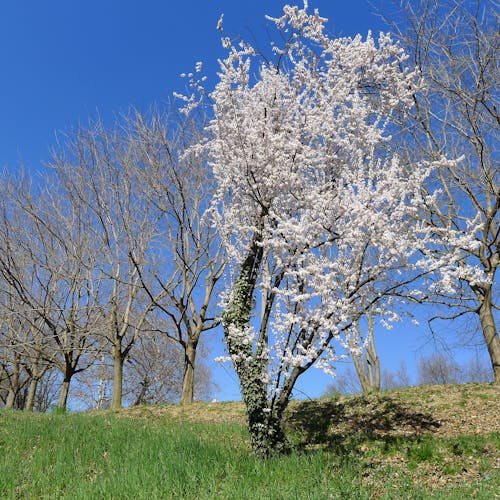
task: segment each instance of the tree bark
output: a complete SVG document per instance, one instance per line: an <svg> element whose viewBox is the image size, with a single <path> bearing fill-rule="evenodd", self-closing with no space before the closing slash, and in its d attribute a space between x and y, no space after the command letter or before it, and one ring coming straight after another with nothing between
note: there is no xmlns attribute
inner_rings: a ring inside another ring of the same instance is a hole
<svg viewBox="0 0 500 500"><path fill-rule="evenodd" d="M262 260L263 250L260 244L260 235L257 233L245 259L241 266L239 274L234 286L232 298L223 315L224 331L229 353L233 361L240 383L247 414L248 426L253 451L258 457L267 458L271 455L288 452L290 447L282 427L282 410L280 406L274 411L269 407L267 395L267 385L265 381L267 365L263 357L253 352L252 344L246 339L235 333L234 330L242 332L249 326L255 287Z"/></svg>
<svg viewBox="0 0 500 500"><path fill-rule="evenodd" d="M252 448L255 454L262 458L268 458L273 455L288 453L291 449L290 444L287 439L282 426L282 417L284 408L279 407L273 410L268 406L267 391L267 386L263 381L260 369L260 363L258 365L250 369L242 376L240 376L243 397L247 411L248 424ZM261 376L255 376L258 372Z"/></svg>
<svg viewBox="0 0 500 500"><path fill-rule="evenodd" d="M487 347L493 371L495 385L500 385L500 340L493 315L492 306L492 289L491 286L482 289L483 295L480 300L480 305L478 313L484 337Z"/></svg>
<svg viewBox="0 0 500 500"><path fill-rule="evenodd" d="M124 360L122 352L122 343L120 337L116 337L114 341L113 350L113 386L111 406L112 409L122 409L123 385L123 364Z"/></svg>
<svg viewBox="0 0 500 500"><path fill-rule="evenodd" d="M69 391L71 379L71 375L67 376L66 375L61 385L57 407L62 410L66 410L67 406L67 402Z"/></svg>
<svg viewBox="0 0 500 500"><path fill-rule="evenodd" d="M13 371L12 375L10 379L9 390L5 406L6 409L13 409L17 395L19 391L20 367L19 360L17 356L16 356L13 362Z"/></svg>
<svg viewBox="0 0 500 500"><path fill-rule="evenodd" d="M197 349L198 340L194 340L190 338L187 342L185 352L185 361L181 399L181 404L188 404L194 402L194 382L195 364Z"/></svg>
<svg viewBox="0 0 500 500"><path fill-rule="evenodd" d="M380 362L376 350L373 337L370 340L365 353L358 356L353 354L353 361L363 392L380 391Z"/></svg>
<svg viewBox="0 0 500 500"><path fill-rule="evenodd" d="M37 387L38 383L38 378L36 377L32 377L29 384L28 392L26 401L24 409L24 411L28 412L32 412L33 410L36 392Z"/></svg>

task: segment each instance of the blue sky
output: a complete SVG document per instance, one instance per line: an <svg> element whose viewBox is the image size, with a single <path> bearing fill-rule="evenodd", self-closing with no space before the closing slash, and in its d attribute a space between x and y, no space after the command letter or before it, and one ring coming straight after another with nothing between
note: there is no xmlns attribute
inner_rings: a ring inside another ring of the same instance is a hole
<svg viewBox="0 0 500 500"><path fill-rule="evenodd" d="M250 2L234 0L139 0L4 0L0 8L0 63L2 70L0 86L0 166L15 165L22 159L29 167L36 167L47 155L48 147L54 144L54 132L67 130L97 111L105 119L130 105L145 107L154 101L163 101L170 98L174 90L182 90L184 83L178 76L184 71L190 71L198 60L203 61L208 74L215 73L217 57L222 54L219 34L215 29L220 13L225 12L225 30L250 37L250 29L258 35L266 25L264 14L280 15L283 3L276 0ZM310 8L318 7L323 15L331 20L331 30L343 34L365 33L370 27L376 31L381 27L364 0L338 1L310 1Z"/></svg>
<svg viewBox="0 0 500 500"><path fill-rule="evenodd" d="M141 108L170 99L173 91L182 91L184 82L178 75L192 70L196 61L203 61L205 74L215 75L217 57L221 56L220 35L215 28L220 14L224 13L224 27L228 33L241 33L246 39L254 35L263 40L266 25L265 14L280 16L283 1L193 0L3 0L0 7L0 62L2 73L0 80L0 165L14 167L21 162L35 171L49 157L48 150L55 142L55 133L67 130L97 113L106 121L131 105ZM322 16L329 18L330 31L338 35L366 34L369 28L376 33L384 27L365 0L309 0L310 9L318 8ZM425 326L419 329L408 323L388 333L382 332L379 338L382 367L395 370L403 358L407 361L410 372L414 373L416 361L421 354L429 351L428 338L421 333ZM228 376L225 368L217 367L214 372L219 389L218 399L237 399L239 392L235 379ZM310 397L319 396L331 380L313 369L299 386ZM218 346L213 355L221 354Z"/></svg>

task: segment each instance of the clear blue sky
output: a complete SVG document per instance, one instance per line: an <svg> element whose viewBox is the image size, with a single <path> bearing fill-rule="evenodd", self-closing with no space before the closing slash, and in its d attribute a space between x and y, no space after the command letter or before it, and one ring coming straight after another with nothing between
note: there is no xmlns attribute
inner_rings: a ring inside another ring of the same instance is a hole
<svg viewBox="0 0 500 500"><path fill-rule="evenodd" d="M48 158L48 148L55 143L55 132L67 130L98 112L104 120L111 120L114 114L132 105L140 108L172 98L172 91L182 91L184 82L178 75L192 70L196 61L203 61L206 75L215 74L217 57L223 54L220 47L220 35L215 28L220 14L224 13L224 27L227 32L240 33L246 38L251 38L250 28L262 41L266 23L264 14L279 16L284 2L280 0L254 1L220 0L2 0L0 11L0 165L14 167L21 161L34 170ZM309 0L310 9L319 8L321 16L329 18L329 30L338 35L366 34L369 29L377 32L384 28L365 0ZM379 338L383 368L396 369L405 358L412 373L425 340L413 326L406 325L387 334L382 331ZM330 381L317 370L313 370L301 385L301 389L310 396L318 396ZM215 370L220 399L238 399L237 383L226 377L224 370L220 367Z"/></svg>
<svg viewBox="0 0 500 500"><path fill-rule="evenodd" d="M283 2L276 0L261 1L215 0L3 0L0 7L0 63L1 67L0 94L0 165L15 165L21 158L30 166L35 166L46 157L48 147L54 143L54 131L64 131L98 111L104 119L130 105L144 107L154 101L167 100L174 90L182 90L184 83L178 76L184 71L190 71L198 60L203 61L207 72L215 72L215 61L220 54L220 35L215 29L220 13L225 13L225 30L250 37L249 28L259 34L266 24L264 14L280 15ZM339 1L311 0L310 8L318 7L323 15L331 19L331 30L341 34L365 33L370 28L377 30L381 27L364 0Z"/></svg>

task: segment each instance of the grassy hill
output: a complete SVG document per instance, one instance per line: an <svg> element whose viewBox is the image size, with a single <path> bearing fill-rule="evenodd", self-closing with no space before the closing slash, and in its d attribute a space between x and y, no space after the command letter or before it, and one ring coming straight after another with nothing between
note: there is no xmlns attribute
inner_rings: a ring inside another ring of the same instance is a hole
<svg viewBox="0 0 500 500"><path fill-rule="evenodd" d="M192 406L168 405L138 407L124 410L62 415L31 415L10 411L0 411L0 498L226 498L230 499L353 498L500 498L500 390L490 385L468 384L452 386L429 386L365 395L293 402L286 418L287 431L297 450L292 455L259 462L251 454L244 422L244 409L241 403L196 403Z"/></svg>

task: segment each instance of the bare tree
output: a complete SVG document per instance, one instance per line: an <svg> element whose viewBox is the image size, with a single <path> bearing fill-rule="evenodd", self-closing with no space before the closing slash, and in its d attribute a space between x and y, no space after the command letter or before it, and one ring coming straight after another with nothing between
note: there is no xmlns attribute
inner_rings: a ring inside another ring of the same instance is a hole
<svg viewBox="0 0 500 500"><path fill-rule="evenodd" d="M381 376L381 389L386 390L402 388L409 387L411 384L411 378L408 372L408 368L404 359L400 364L396 371L393 371L386 369L383 370Z"/></svg>
<svg viewBox="0 0 500 500"><path fill-rule="evenodd" d="M117 125L109 131L99 120L86 128L79 129L53 156L52 166L62 181L73 204L86 214L86 236L99 242L100 260L88 271L101 275L105 284L102 288L100 300L103 321L99 331L109 348L113 363L113 383L112 408L122 407L123 388L123 366L141 331L143 325L154 304L145 293L140 280L140 273L148 263L152 244L158 229L158 216L151 197L147 192L147 185L141 177L141 154L135 139L128 128Z"/></svg>
<svg viewBox="0 0 500 500"><path fill-rule="evenodd" d="M353 394L361 392L370 392L370 390L387 390L407 387L411 385L411 380L406 363L402 360L396 372L387 369L383 369L380 375L380 385L379 389L362 388L358 374L349 366L335 377L334 382L328 386L324 394L327 396L338 394Z"/></svg>
<svg viewBox="0 0 500 500"><path fill-rule="evenodd" d="M494 0L426 0L412 1L402 0L399 5L402 16L399 23L393 20L399 16L392 13L390 24L408 48L422 74L424 89L415 96L415 106L411 123L406 122L406 146L412 158L419 156L430 160L443 157L461 159L461 161L444 163L436 171L429 189L441 188L439 202L429 206L427 220L438 232L450 228L465 236L473 233L478 243L473 247L464 247L456 243L440 243L435 252L445 257L462 256L455 273L460 283L458 287L436 286L431 300L452 310L451 314L436 315L434 319L456 318L465 314L475 314L479 321L494 372L496 383L500 383L500 341L498 329L499 291L497 272L500 261L499 231L500 195L499 141L500 119L500 108L498 86L500 79L499 63L500 36L498 2ZM479 265L483 273L471 272L471 265Z"/></svg>
<svg viewBox="0 0 500 500"><path fill-rule="evenodd" d="M360 380L356 372L352 368L352 366L349 366L341 372L335 374L334 381L328 385L323 395L325 396L348 395L363 392L360 382Z"/></svg>
<svg viewBox="0 0 500 500"><path fill-rule="evenodd" d="M10 298L3 291L0 295L0 322L1 326L0 333L0 382L2 398L5 408L20 408L19 394L28 381L26 374L23 367L22 358L23 347L18 335L22 327L23 320L19 321L19 315L11 313ZM3 283L3 290L6 285Z"/></svg>
<svg viewBox="0 0 500 500"><path fill-rule="evenodd" d="M369 310L366 314L366 334L363 334L363 329L360 324L360 319L354 322L352 330L353 332L353 337L350 341L353 362L363 392L376 391L380 390L380 363L376 348L374 334L374 316L373 312Z"/></svg>
<svg viewBox="0 0 500 500"><path fill-rule="evenodd" d="M33 410L40 412L45 412L56 405L58 400L59 377L58 370L50 366L49 368L40 379L37 386L34 403Z"/></svg>
<svg viewBox="0 0 500 500"><path fill-rule="evenodd" d="M102 264L98 271L105 277L106 286L101 289L102 314L104 319L101 332L108 344L113 361L113 393L111 407L121 408L123 395L123 366L131 350L138 340L153 309L162 310L173 327L164 333L180 345L184 351L182 403L193 401L195 357L201 333L218 325L212 311L216 285L224 269L220 253L220 243L204 216L211 193L211 180L207 178L207 170L202 161L182 156L190 136L197 130L192 120L179 123L153 109L149 115L134 112L120 118L110 130L99 121L78 130L53 156L52 165L68 191L71 201L86 213L88 235L99 242Z"/></svg>
<svg viewBox="0 0 500 500"><path fill-rule="evenodd" d="M156 404L181 400L184 380L184 351L178 343L161 334L151 334L141 337L140 344L131 357L128 364L125 378L128 391L128 398L131 404L135 405L142 404ZM193 390L195 399L210 399L212 386L210 372L204 361L203 350L202 348L197 360L194 376Z"/></svg>
<svg viewBox="0 0 500 500"><path fill-rule="evenodd" d="M493 382L493 373L490 365L485 362L476 352L468 361L462 368L462 378L464 383L489 383Z"/></svg>
<svg viewBox="0 0 500 500"><path fill-rule="evenodd" d="M428 357L421 358L418 365L418 380L420 385L439 384L456 384L461 382L461 371L459 365L452 359L448 356L442 353L436 353Z"/></svg>
<svg viewBox="0 0 500 500"><path fill-rule="evenodd" d="M182 347L177 343L161 333L144 330L139 336L124 365L123 374L123 401L126 406L132 405L157 404L180 401L183 383L183 365L184 355ZM112 399L113 361L110 356L102 355L92 366L78 377L74 386L73 399L76 407L97 410L110 408ZM196 399L210 399L213 387L209 368L204 362L206 355L202 345L201 354L196 365L194 391Z"/></svg>
<svg viewBox="0 0 500 500"><path fill-rule="evenodd" d="M219 323L215 313L216 287L223 274L225 267L220 239L206 213L214 192L214 183L202 158L185 153L198 137L199 130L195 120L176 117L177 123L173 126L167 117L153 110L149 117L136 113L129 118L129 132L134 135L136 148L142 159L140 163L140 174L147 185L147 192L161 214L162 239L157 248L162 264L158 270L150 269L148 274L141 271L142 283L155 306L164 313L170 327L162 333L181 347L183 354L183 365L181 403L193 402L195 387L195 368L198 344L203 333L216 327Z"/></svg>
<svg viewBox="0 0 500 500"><path fill-rule="evenodd" d="M41 374L37 363L42 359L61 370L62 380L58 404L62 408L66 407L70 383L73 376L87 367L80 364L83 353L93 348L95 325L99 322L98 295L99 282L91 271L95 267L91 264L97 255L93 240L87 237L83 229L84 219L82 213L68 203L63 191L53 177L41 178L36 187L26 175L22 174L17 178L5 178L2 186L10 198L3 204L0 223L0 271L7 286L3 293L9 293L14 303L23 305L17 312L29 326L31 338L37 338L37 344L29 343L36 353L36 375L31 365L31 376L35 381ZM41 336L44 342L39 342Z"/></svg>

